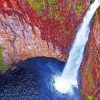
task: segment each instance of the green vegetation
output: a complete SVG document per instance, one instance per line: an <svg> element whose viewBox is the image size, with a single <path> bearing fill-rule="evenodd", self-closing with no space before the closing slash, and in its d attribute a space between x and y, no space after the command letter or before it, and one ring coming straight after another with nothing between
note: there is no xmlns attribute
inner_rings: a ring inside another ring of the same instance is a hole
<svg viewBox="0 0 100 100"><path fill-rule="evenodd" d="M34 0L28 0L28 4L32 5L33 1Z"/></svg>
<svg viewBox="0 0 100 100"><path fill-rule="evenodd" d="M41 8L46 6L46 4L45 0L27 0L28 3L34 10L38 10L38 12ZM51 4L55 4L56 2L56 0L48 0L48 3Z"/></svg>
<svg viewBox="0 0 100 100"><path fill-rule="evenodd" d="M3 63L3 58L2 54L3 50L0 46L0 65L4 64Z"/></svg>
<svg viewBox="0 0 100 100"><path fill-rule="evenodd" d="M77 15L81 15L79 14L83 11L83 7L81 3L78 3L76 6L77 13L76 11Z"/></svg>
<svg viewBox="0 0 100 100"><path fill-rule="evenodd" d="M99 11L97 10L95 14L95 19L99 19Z"/></svg>
<svg viewBox="0 0 100 100"><path fill-rule="evenodd" d="M92 96L88 96L88 100L94 100L94 97Z"/></svg>
<svg viewBox="0 0 100 100"><path fill-rule="evenodd" d="M4 70L7 69L7 65L2 65L1 67L0 65L0 70Z"/></svg>
<svg viewBox="0 0 100 100"><path fill-rule="evenodd" d="M79 91L81 92L82 96L84 93L83 89Z"/></svg>
<svg viewBox="0 0 100 100"><path fill-rule="evenodd" d="M56 0L48 0L48 3L51 4L55 4Z"/></svg>
<svg viewBox="0 0 100 100"><path fill-rule="evenodd" d="M2 54L3 50L0 46L0 70L3 70L7 68L7 64L6 66L3 62L3 58Z"/></svg>
<svg viewBox="0 0 100 100"><path fill-rule="evenodd" d="M39 10L46 5L45 0L28 0L28 4L35 10Z"/></svg>

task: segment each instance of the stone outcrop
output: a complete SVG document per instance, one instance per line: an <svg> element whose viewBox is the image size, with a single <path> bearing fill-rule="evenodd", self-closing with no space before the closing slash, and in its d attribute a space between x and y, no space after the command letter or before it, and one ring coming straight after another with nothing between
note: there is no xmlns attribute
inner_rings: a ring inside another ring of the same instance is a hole
<svg viewBox="0 0 100 100"><path fill-rule="evenodd" d="M0 0L0 51L0 55L3 54L3 55L4 56L0 57L0 61L4 61L4 63L10 63L14 61L17 61L26 59L31 57L40 56L45 56L54 57L61 60L66 61L70 49L72 44L75 37L75 34L77 31L82 22L83 17L89 6L93 1L94 0L43 0L36 2L36 0ZM100 15L100 7L96 12L96 13L91 26L91 34L86 48L85 53L84 59L81 66L82 78L82 90L83 100L87 100L88 96L91 95L95 97L95 100L99 100L100 96L99 94L100 88L99 82L100 80L100 70L99 72L100 66Z"/></svg>
<svg viewBox="0 0 100 100"><path fill-rule="evenodd" d="M37 56L46 56L55 57L59 59L62 59L61 51L56 47L55 50L51 42L47 42L41 38L41 33L38 27L34 25L32 30L32 28L31 25L26 22L25 21L25 20L19 18L18 15L11 15L13 16L3 15L1 13L0 18L0 46L4 49L3 51L3 55L4 61L5 63L9 63L13 61L16 61L25 60L25 59Z"/></svg>

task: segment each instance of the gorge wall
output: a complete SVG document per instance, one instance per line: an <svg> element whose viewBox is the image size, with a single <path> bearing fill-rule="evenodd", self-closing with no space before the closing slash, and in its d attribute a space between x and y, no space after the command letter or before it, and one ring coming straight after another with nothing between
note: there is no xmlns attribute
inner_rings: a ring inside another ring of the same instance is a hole
<svg viewBox="0 0 100 100"><path fill-rule="evenodd" d="M15 62L29 58L37 56L43 56L54 57L61 60L66 61L67 58L76 33L79 27L82 22L83 17L90 4L94 1L92 0L0 0L0 66L3 66L11 63L15 61ZM83 96L83 100L87 100L88 96L94 96L95 100L99 100L100 96L100 82L99 84L100 78L100 48L100 7L96 12L96 13L92 22L90 38L86 48L85 53L84 59L81 65L82 79L82 87L83 89L81 91Z"/></svg>

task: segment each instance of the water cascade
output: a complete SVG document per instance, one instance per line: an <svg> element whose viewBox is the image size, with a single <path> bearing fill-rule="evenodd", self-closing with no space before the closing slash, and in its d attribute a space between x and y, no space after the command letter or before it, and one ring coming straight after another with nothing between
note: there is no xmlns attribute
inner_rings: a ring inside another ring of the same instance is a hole
<svg viewBox="0 0 100 100"><path fill-rule="evenodd" d="M95 12L100 5L100 0L95 0L90 6L86 13L86 15L84 17L83 22L78 31L76 34L76 37L73 44L69 54L69 57L66 64L62 74L61 76L55 76L54 78L55 82L54 85L55 89L61 93L65 94L67 93L72 95L74 92L73 93L73 88L78 88L78 76L79 70L84 54L85 47L89 37L90 29L90 24L93 17L95 13Z"/></svg>

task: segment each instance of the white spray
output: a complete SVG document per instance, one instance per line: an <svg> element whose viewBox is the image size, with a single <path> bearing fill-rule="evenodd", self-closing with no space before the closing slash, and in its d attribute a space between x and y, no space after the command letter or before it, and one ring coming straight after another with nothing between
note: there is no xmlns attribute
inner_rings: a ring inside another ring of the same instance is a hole
<svg viewBox="0 0 100 100"><path fill-rule="evenodd" d="M61 76L55 76L54 78L55 82L54 85L56 90L60 92L66 94L64 93L73 94L73 87L78 88L78 82L77 80L78 76L78 72L83 58L84 54L85 47L88 40L89 35L90 31L90 23L95 12L99 6L100 4L100 0L95 0L94 3L91 4L85 16L84 17L83 22L76 35L76 38L75 39L72 47L69 54L69 57L66 64L62 74Z"/></svg>

